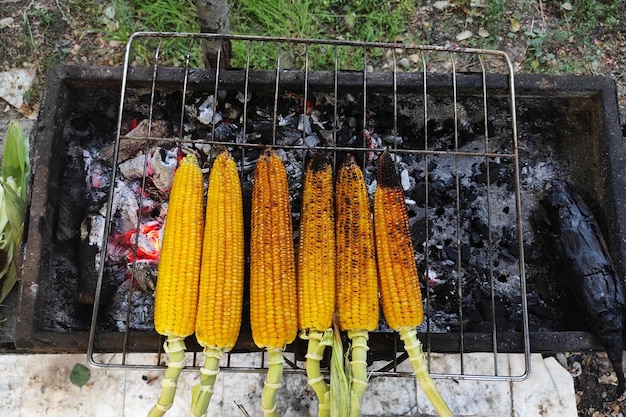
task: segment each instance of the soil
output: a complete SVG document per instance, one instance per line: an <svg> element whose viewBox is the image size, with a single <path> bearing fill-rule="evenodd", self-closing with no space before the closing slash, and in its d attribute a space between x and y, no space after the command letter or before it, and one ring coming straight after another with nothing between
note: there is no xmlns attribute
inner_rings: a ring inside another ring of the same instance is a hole
<svg viewBox="0 0 626 417"><path fill-rule="evenodd" d="M611 76L617 81L622 128L626 135L626 26L617 31L604 31L601 23L589 36L594 40L590 43L572 38L539 51L530 33L547 33L551 30L567 30L564 15L570 2L531 2L518 2L506 1L501 24L485 22L486 10L475 6L474 2L438 2L419 7L412 16L407 32L420 37L425 43L449 46L469 46L503 50L509 55L517 73L544 72ZM36 118L45 80L45 71L49 66L60 63L107 66L122 65L124 45L103 34L108 24L105 17L94 18L93 14L78 7L71 8L58 0L7 0L0 3L0 72L20 67L36 69L37 81L25 95L25 105L20 109L13 109L6 103L0 103L2 126L8 120L18 117ZM616 380L606 356L603 352L568 352L555 355L573 375L579 416L623 416L626 411L626 395L614 400ZM97 2L102 14L106 15L107 2ZM580 62L580 55L587 57ZM75 5L81 2L67 2Z"/></svg>

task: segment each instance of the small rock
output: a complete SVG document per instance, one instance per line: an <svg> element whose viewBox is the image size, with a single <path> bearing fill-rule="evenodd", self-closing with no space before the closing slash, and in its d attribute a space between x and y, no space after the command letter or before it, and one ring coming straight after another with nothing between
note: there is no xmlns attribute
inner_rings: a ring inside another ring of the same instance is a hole
<svg viewBox="0 0 626 417"><path fill-rule="evenodd" d="M412 54L408 56L409 60L414 64L416 64L421 63L422 59L421 55L416 53L417 54Z"/></svg>
<svg viewBox="0 0 626 417"><path fill-rule="evenodd" d="M555 358L560 365L565 369L568 369L567 360L567 359L564 353L560 352L558 352L555 354Z"/></svg>
<svg viewBox="0 0 626 417"><path fill-rule="evenodd" d="M407 70L411 68L411 64L408 58L404 57L398 61L398 66L403 69L406 70Z"/></svg>
<svg viewBox="0 0 626 417"><path fill-rule="evenodd" d="M14 18L12 17L8 17L0 19L0 30L10 27L12 27L14 24Z"/></svg>
<svg viewBox="0 0 626 417"><path fill-rule="evenodd" d="M485 38L489 37L490 34L489 33L485 28L480 28L478 32L478 35L483 38Z"/></svg>
<svg viewBox="0 0 626 417"><path fill-rule="evenodd" d="M569 371L572 376L573 377L577 377L581 375L582 373L582 365L577 361L576 361L572 363L569 369Z"/></svg>

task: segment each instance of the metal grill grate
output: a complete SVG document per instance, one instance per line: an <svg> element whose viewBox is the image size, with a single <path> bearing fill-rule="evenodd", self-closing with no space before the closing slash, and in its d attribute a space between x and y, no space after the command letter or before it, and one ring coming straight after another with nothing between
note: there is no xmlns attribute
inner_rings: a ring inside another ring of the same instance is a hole
<svg viewBox="0 0 626 417"><path fill-rule="evenodd" d="M414 233L419 268L424 272L423 289L426 320L418 330L429 357L436 352L453 353L458 365L451 369L430 368L434 378L498 380L522 380L529 374L530 354L526 301L513 68L506 54L496 51L393 44L176 33L135 33L128 42L121 89L117 132L110 185L120 178L120 150L132 141L147 154L151 146L169 143L199 152L208 166L216 148L227 146L237 161L245 189L258 150L268 145L280 150L292 173L292 202L299 202L299 169L310 152L331 152L335 165L346 152L359 156L370 190L374 189L373 163L384 147L391 148L400 161ZM129 286L119 332L108 328L107 306L102 299L103 281L106 274L113 227L113 204L119 197L113 184L109 192L97 287L88 349L89 361L97 367L163 368L162 339L153 331L132 329L130 323L138 290L132 290L138 280L136 262L128 262ZM402 364L406 358L398 338L382 324L372 335L371 370L373 376L412 376ZM202 70L192 68L203 40L213 38L229 43L233 51L245 51L233 67ZM234 351L224 356L222 371L259 372L266 368L266 356L253 346L245 328ZM148 127L143 136L123 134L127 119L138 112L133 106L142 107ZM525 369L513 371L497 366L500 351L525 353ZM288 372L303 372L304 347L298 341L287 349ZM466 359L468 352L490 352L493 372L474 371ZM202 102L210 117L200 134L193 116ZM240 113L228 120L221 118L228 100L239 100ZM154 126L165 117L173 126L173 134L163 138ZM199 349L190 341L189 368L199 367ZM139 207L147 189L146 162L139 184ZM144 215L139 212L133 252L136 256ZM301 123L296 135L282 132L294 117ZM177 57L178 66L162 66L162 53ZM146 51L154 51L149 66L139 61ZM162 105L165 96L179 97L171 104ZM319 106L317 115L308 109ZM484 319L472 320L476 313Z"/></svg>

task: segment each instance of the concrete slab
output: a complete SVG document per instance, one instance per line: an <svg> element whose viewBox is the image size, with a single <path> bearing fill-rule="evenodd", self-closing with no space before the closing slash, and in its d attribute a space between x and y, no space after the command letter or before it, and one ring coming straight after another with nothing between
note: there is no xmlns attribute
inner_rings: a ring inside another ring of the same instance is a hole
<svg viewBox="0 0 626 417"><path fill-rule="evenodd" d="M577 415L572 375L550 356L544 360L540 354L532 354L531 359L531 375L526 381L512 384L513 401L512 408L514 417L567 417ZM519 369L522 365L519 356L510 356L511 370Z"/></svg>
<svg viewBox="0 0 626 417"><path fill-rule="evenodd" d="M10 354L0 355L0 375L3 375L0 379L0 404L2 404L2 414L7 417L19 417L22 404L23 390L27 382L25 369L27 365L29 357L25 355Z"/></svg>
<svg viewBox="0 0 626 417"><path fill-rule="evenodd" d="M80 389L69 381L69 375L75 363L88 364L84 355L36 355L0 354L0 397L3 417L28 417L36 415L57 416L133 417L146 415L160 394L163 372L139 369L111 369L90 367L91 377L88 383ZM435 380L436 385L456 416L471 417L568 417L577 415L572 376L555 360L534 353L531 358L532 371L528 380L521 382L458 380ZM371 379L362 408L363 417L390 416L435 416L434 410L413 378L377 377ZM243 416L240 406L252 416L261 415L259 403L265 373L222 372L218 376L208 415L235 417ZM317 400L313 391L306 383L306 376L302 374L286 374L278 396L278 415L288 417L308 417L317 415ZM495 364L493 354L474 353L464 355L463 365L466 373L492 373L496 365L500 371L514 373L523 371L524 363L523 355L498 355ZM191 387L200 380L199 371L184 371L181 377L175 402L167 416L188 416L191 397ZM457 368L459 364L459 355L433 355L432 366L440 372ZM230 366L260 366L260 354L248 355L233 355ZM155 363L155 354L131 358L133 363ZM116 362L116 355L98 357L101 362ZM410 371L408 363L401 363L399 371Z"/></svg>

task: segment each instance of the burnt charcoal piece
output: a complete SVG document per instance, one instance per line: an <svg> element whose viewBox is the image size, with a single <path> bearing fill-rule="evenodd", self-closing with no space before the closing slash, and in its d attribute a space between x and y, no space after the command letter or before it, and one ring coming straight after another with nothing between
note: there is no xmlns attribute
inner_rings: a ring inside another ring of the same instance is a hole
<svg viewBox="0 0 626 417"><path fill-rule="evenodd" d="M591 328L604 346L618 378L617 398L623 393L626 385L622 363L623 341L623 323L625 302L622 283L618 276L606 243L593 215L581 197L576 194L571 184L561 180L552 180L547 184L545 197L541 201L543 218L536 220L537 230L547 251L551 251L553 262L561 283L569 291L584 314Z"/></svg>

